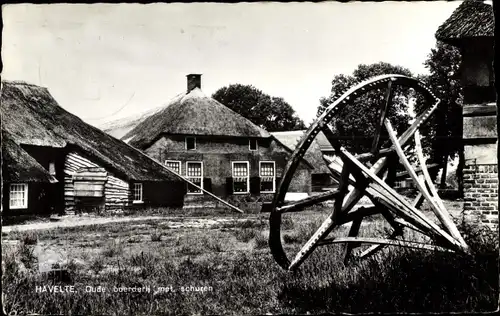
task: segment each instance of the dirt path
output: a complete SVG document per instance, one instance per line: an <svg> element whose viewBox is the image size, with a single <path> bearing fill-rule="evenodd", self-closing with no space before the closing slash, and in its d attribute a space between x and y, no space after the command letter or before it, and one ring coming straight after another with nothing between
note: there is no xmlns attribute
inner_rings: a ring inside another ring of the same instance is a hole
<svg viewBox="0 0 500 316"><path fill-rule="evenodd" d="M219 218L215 219L205 218L176 217L154 216L121 217L104 217L68 215L57 218L57 221L43 222L5 226L2 227L2 232L20 231L37 230L51 229L63 227L73 227L93 225L100 225L114 223L137 222L151 220L157 220L167 224L170 228L199 227L205 227L215 225L223 222L244 220L248 219L233 219Z"/></svg>

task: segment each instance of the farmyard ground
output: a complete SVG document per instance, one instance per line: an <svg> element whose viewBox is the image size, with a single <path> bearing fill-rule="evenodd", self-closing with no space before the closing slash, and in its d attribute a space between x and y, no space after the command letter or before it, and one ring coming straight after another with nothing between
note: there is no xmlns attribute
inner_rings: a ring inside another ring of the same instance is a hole
<svg viewBox="0 0 500 316"><path fill-rule="evenodd" d="M367 312L484 311L496 309L498 294L498 272L497 265L498 239L495 234L481 234L467 227L463 228L470 244L479 251L472 259L457 255L396 248L389 248L373 258L343 266L340 245L322 247L295 273L283 271L273 261L267 243L268 228L267 214L232 215L220 211L215 217L208 212L174 215L170 210L167 214L156 214L151 217L116 217L106 223L78 226L78 217L71 218L75 224L64 227L22 231L18 227L2 233L4 305L7 311L47 314L245 314L285 314L335 312ZM284 222L286 245L291 253L302 245L329 210L317 209L294 215ZM384 234L387 229L383 222L376 219L362 226L364 236ZM59 267L69 272L58 276L66 282L54 282L41 271ZM447 202L449 208L460 209L460 203ZM81 223L86 223L89 218L80 217ZM345 236L347 227L337 233Z"/></svg>

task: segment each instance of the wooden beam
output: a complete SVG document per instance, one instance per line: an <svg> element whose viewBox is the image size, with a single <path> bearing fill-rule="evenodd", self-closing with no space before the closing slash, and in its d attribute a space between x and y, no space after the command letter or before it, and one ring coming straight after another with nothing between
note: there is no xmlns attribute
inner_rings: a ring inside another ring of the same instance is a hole
<svg viewBox="0 0 500 316"><path fill-rule="evenodd" d="M326 239L320 242L319 245L325 245L339 243L360 243L377 244L384 245L405 247L410 248L431 250L435 250L447 252L453 252L452 250L438 246L419 242L394 240L379 238L352 237L351 237L341 237L337 238L331 239Z"/></svg>
<svg viewBox="0 0 500 316"><path fill-rule="evenodd" d="M407 201L384 182L379 178L370 170L367 169L363 164L356 160L354 158L350 153L343 148L339 150L344 154L351 160L366 174L386 191L401 204L405 208L411 213L412 213L425 222L432 228L435 234L439 235L447 240L450 244L460 248L462 248L460 244L452 237L448 233L444 231L435 224L427 219L421 212L410 205Z"/></svg>
<svg viewBox="0 0 500 316"><path fill-rule="evenodd" d="M468 250L468 246L458 230L456 226L453 222L441 199L440 198L436 189L432 182L431 178L425 164L420 138L419 132L417 131L414 136L415 140L415 145L418 159L422 167L422 172L425 180L429 189L431 196L430 197L432 205L437 217L441 222L449 231L460 243L464 249L464 250Z"/></svg>
<svg viewBox="0 0 500 316"><path fill-rule="evenodd" d="M145 154L141 151L130 145L126 143L123 143L126 145L130 148L132 149L146 158L159 165L169 173L175 176L181 180L200 190L206 194L217 200L230 208L235 211L239 213L244 213L242 210L231 204L216 196L210 192L204 189L182 176L166 167L165 165L149 156Z"/></svg>
<svg viewBox="0 0 500 316"><path fill-rule="evenodd" d="M344 259L344 265L347 265L348 262L352 252L353 248L357 247L361 244L351 243L346 243L343 255ZM348 234L348 237L355 237L358 235L360 227L362 222L362 218L353 221Z"/></svg>
<svg viewBox="0 0 500 316"><path fill-rule="evenodd" d="M374 139L372 143L372 147L370 152L375 156L378 154L378 147L382 130L386 116L386 114L388 110L390 101L392 100L393 91L392 90L392 81L388 81L387 92L386 90L385 100L384 104L380 107L379 121L376 127L376 129Z"/></svg>
<svg viewBox="0 0 500 316"><path fill-rule="evenodd" d="M398 178L402 177L407 176L409 175L408 171L401 171L396 174L397 179ZM435 167L439 167L439 164L437 164L433 163L435 164L426 165L425 167L428 169L435 168ZM422 168L423 167L418 167L414 169L416 171L414 172L419 172L423 171Z"/></svg>
<svg viewBox="0 0 500 316"><path fill-rule="evenodd" d="M339 189L330 191L310 196L304 199L287 203L281 206L277 207L277 211L284 213L291 212L296 212L301 210L306 207L314 205L325 201L330 200L340 195Z"/></svg>
<svg viewBox="0 0 500 316"><path fill-rule="evenodd" d="M358 257L360 259L362 259L371 255L372 255L381 250L387 246L386 244L376 244L374 245L373 245L361 253ZM398 236L398 232L394 231L389 237L390 240L394 239Z"/></svg>
<svg viewBox="0 0 500 316"><path fill-rule="evenodd" d="M456 227L449 217L446 211L441 209L426 188L424 183L421 182L415 171L408 160L402 149L399 145L399 143L396 137L396 134L390 122L386 118L385 124L390 138L394 145L399 157L405 168L420 191L430 204L433 210L437 217L454 239L460 242L461 247L465 250L467 249L467 245L466 245ZM417 154L420 150L420 155L424 158L420 148L416 148ZM422 171L427 170L424 163L422 166ZM418 130L414 134L418 136ZM430 182L429 186L433 185Z"/></svg>

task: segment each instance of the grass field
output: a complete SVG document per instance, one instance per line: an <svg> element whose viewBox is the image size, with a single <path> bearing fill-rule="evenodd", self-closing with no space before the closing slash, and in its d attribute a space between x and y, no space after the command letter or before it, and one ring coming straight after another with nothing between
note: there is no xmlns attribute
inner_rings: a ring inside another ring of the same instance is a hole
<svg viewBox="0 0 500 316"><path fill-rule="evenodd" d="M390 247L369 259L351 262L346 268L341 259L342 245L322 246L294 273L281 270L273 260L267 244L268 229L267 214L221 216L224 220L206 227L185 227L173 224L185 222L189 217L181 216L175 220L149 220L123 224L116 223L35 231L2 233L2 258L4 305L6 312L50 314L104 314L123 315L168 314L295 314L335 312L417 312L490 311L496 309L498 298L498 238L496 234L483 232L469 227L462 227L468 243L477 252L471 257L453 254ZM303 244L326 215L326 210L317 209L295 215L284 221L286 250L293 254ZM364 236L384 234L388 227L376 219L361 227ZM53 293L37 291L36 286L51 285L74 285L75 293ZM52 264L69 272L55 277L39 272L39 264ZM114 292L123 288L148 288L151 292ZM336 234L346 235L346 228L337 230Z"/></svg>

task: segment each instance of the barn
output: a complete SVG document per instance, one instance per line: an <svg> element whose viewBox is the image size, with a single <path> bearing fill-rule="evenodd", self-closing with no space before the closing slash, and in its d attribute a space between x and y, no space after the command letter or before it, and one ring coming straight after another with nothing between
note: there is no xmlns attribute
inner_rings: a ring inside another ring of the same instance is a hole
<svg viewBox="0 0 500 316"><path fill-rule="evenodd" d="M328 167L323 158L323 155L330 155L334 151L331 145L327 140L325 143L326 138L322 132L320 132L311 144L305 154L304 158L315 168L311 170L311 192L321 192L332 189L332 188L337 186L336 182L331 176L331 172ZM295 131L271 132L272 135L292 151L294 151L299 142L305 135L306 131L304 130Z"/></svg>
<svg viewBox="0 0 500 316"><path fill-rule="evenodd" d="M162 162L172 170L187 178L209 192L235 203L242 201L258 201L270 199L282 176L283 170L292 151L268 132L202 92L201 87L201 74L189 74L187 78L187 91L177 97L163 108L144 118L135 126L122 136L122 140L141 150L154 159ZM291 185L291 192L311 193L311 172L315 167L305 159L301 164ZM207 200L202 191L194 187L187 187L186 203Z"/></svg>
<svg viewBox="0 0 500 316"><path fill-rule="evenodd" d="M3 175L3 200L2 207L6 215L87 210L99 211L107 209L122 209L127 207L172 206L182 206L185 190L184 182L171 172L134 148L90 125L61 108L46 88L22 82L3 81L1 99L2 125L2 152L5 153L2 168Z"/></svg>
<svg viewBox="0 0 500 316"><path fill-rule="evenodd" d="M497 93L495 87L495 70L493 65L495 54L495 22L493 8L490 4L479 1L468 0L463 2L439 28L436 32L436 39L457 47L460 49L462 59L460 77L463 89L463 133L465 165L463 170L464 178L464 217L467 221L475 223L483 223L490 226L498 226L498 172Z"/></svg>

